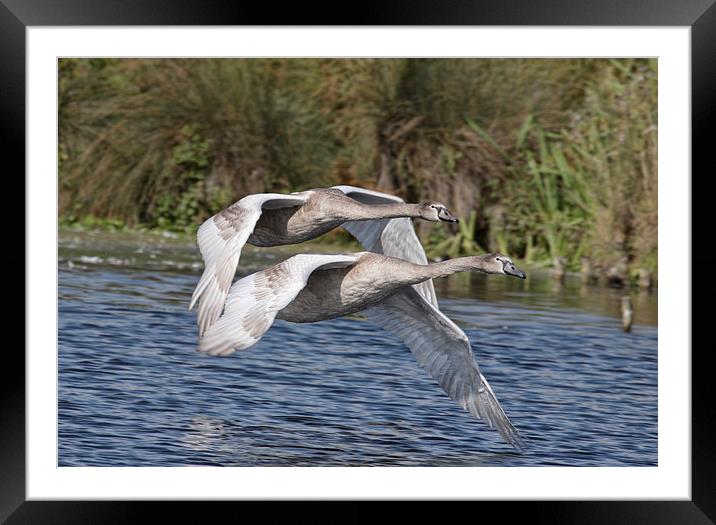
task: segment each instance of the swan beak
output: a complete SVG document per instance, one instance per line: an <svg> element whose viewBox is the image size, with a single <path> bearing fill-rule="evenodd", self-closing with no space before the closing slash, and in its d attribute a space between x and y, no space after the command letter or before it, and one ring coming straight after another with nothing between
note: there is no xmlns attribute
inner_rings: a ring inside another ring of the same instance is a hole
<svg viewBox="0 0 716 525"><path fill-rule="evenodd" d="M526 279L526 274L522 271L515 267L514 264L508 264L504 265L503 270L505 274L514 276L522 279Z"/></svg>
<svg viewBox="0 0 716 525"><path fill-rule="evenodd" d="M438 215L438 217L441 221L445 222L454 223L454 224L459 223L459 219L455 217L449 212L445 209L442 209Z"/></svg>

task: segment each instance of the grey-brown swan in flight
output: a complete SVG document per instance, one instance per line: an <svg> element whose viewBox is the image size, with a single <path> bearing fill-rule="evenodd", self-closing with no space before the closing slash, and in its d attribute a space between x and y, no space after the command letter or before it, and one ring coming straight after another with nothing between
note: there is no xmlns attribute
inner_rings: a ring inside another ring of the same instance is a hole
<svg viewBox="0 0 716 525"><path fill-rule="evenodd" d="M199 301L197 322L200 336L219 318L239 262L241 251L245 243L264 247L299 243L314 238L342 225L361 243L366 250L404 259L421 264L427 264L425 253L410 221L410 217L433 221L457 222L445 205L436 202L406 203L399 197L351 186L337 186L287 194L266 193L247 196L205 221L198 230L197 240L206 267L192 295L190 310ZM428 281L418 286L420 293L437 306L437 302L432 282Z"/></svg>
<svg viewBox="0 0 716 525"><path fill-rule="evenodd" d="M373 322L401 338L419 362L449 396L475 417L483 420L513 446L521 448L522 440L504 412L475 361L469 340L462 330L413 287L416 283L462 271L473 271L526 278L507 256L499 254L465 257L424 265L371 252L344 255L300 254L236 281L229 292L224 313L200 338L198 350L213 355L228 355L237 350L247 349L257 343L276 318L297 323L316 322L360 312Z"/></svg>

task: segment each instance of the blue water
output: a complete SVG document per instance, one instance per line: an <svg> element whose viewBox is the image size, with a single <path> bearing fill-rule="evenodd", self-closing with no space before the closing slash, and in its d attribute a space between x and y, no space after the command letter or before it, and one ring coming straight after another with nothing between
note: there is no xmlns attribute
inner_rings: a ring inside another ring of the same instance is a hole
<svg viewBox="0 0 716 525"><path fill-rule="evenodd" d="M518 452L447 397L399 340L357 317L300 325L277 321L257 346L221 359L196 353L195 313L186 310L199 270L179 272L135 267L60 262L59 283L59 466L175 466L198 465L253 466L648 466L657 465L657 330L655 324L655 293L637 302L637 323L630 334L622 332L617 314L621 291L594 287L583 288L554 286L547 281L507 279L500 276L468 275L435 282L442 310L466 331L482 370L511 420L529 443L525 452Z"/></svg>

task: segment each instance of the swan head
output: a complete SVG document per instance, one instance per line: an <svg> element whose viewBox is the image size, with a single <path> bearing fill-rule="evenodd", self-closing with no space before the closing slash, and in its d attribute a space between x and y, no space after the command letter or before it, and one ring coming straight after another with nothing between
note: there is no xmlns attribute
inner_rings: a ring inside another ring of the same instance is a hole
<svg viewBox="0 0 716 525"><path fill-rule="evenodd" d="M500 253L492 253L485 256L494 271L490 273L498 273L514 276L522 279L526 279L526 274L515 266L510 258Z"/></svg>
<svg viewBox="0 0 716 525"><path fill-rule="evenodd" d="M446 206L442 203L429 201L425 201L419 204L420 217L428 221L441 222L457 223L460 221L454 216L453 216Z"/></svg>

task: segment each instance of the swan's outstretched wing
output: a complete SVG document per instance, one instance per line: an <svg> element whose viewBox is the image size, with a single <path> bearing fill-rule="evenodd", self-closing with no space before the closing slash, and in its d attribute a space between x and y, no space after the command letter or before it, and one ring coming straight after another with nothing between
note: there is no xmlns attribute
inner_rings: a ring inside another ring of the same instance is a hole
<svg viewBox="0 0 716 525"><path fill-rule="evenodd" d="M197 240L205 265L203 274L193 294L189 308L192 309L200 298L197 320L200 337L217 320L221 313L238 264L242 248L251 234L264 208L269 209L302 205L306 198L305 194L294 194L288 195L267 193L247 196L205 221L197 231Z"/></svg>
<svg viewBox="0 0 716 525"><path fill-rule="evenodd" d="M425 252L415 232L411 218L400 218L359 221L350 221L343 224L344 228L359 241L366 250L424 265L428 263ZM341 191L348 196L364 204L377 204L400 203L405 202L400 197L362 188L344 185L332 187ZM418 292L437 308L438 304L432 280L428 280L413 286Z"/></svg>
<svg viewBox="0 0 716 525"><path fill-rule="evenodd" d="M269 268L247 276L234 283L228 294L223 315L215 323L210 326L199 342L199 351L214 355L227 355L239 350L248 348L256 344L272 324L277 313L288 305L306 285L308 279L312 272L320 268L324 269L351 266L358 258L352 255L333 255L299 254Z"/></svg>
<svg viewBox="0 0 716 525"><path fill-rule="evenodd" d="M517 448L522 448L523 442L512 424L505 414L487 381L481 373L475 359L467 336L458 326L436 308L423 299L414 289L407 288L363 312L371 321L401 338L409 348L419 363L440 385L447 394L475 417L483 420L492 428L496 428L503 438Z"/></svg>

